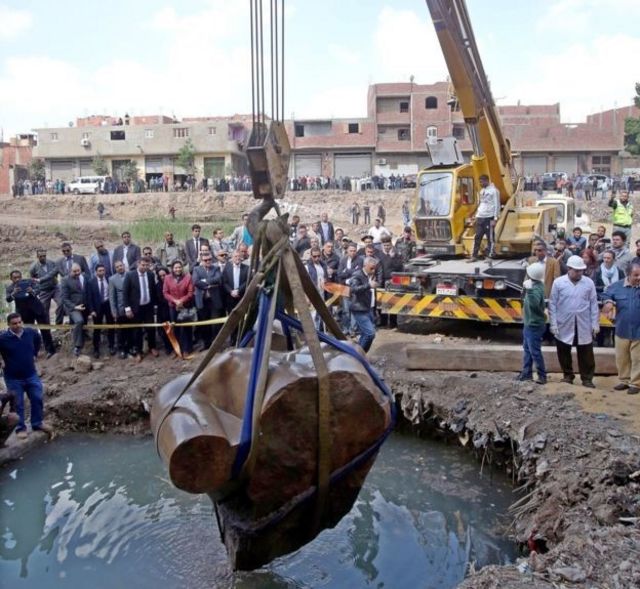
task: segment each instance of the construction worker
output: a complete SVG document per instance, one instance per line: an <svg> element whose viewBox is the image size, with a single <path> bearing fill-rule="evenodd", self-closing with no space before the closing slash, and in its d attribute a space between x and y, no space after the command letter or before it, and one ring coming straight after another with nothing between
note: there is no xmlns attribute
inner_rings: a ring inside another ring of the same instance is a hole
<svg viewBox="0 0 640 589"><path fill-rule="evenodd" d="M629 195L628 191L621 191L619 198L612 197L608 203L609 207L613 208L612 222L613 224L613 231L621 231L625 233L626 237L626 242L630 243L631 237L631 231L633 220L633 216L634 212L632 203L629 202Z"/></svg>
<svg viewBox="0 0 640 589"><path fill-rule="evenodd" d="M475 235L472 256L469 261L473 262L478 260L482 240L486 236L488 244L489 257L493 257L495 253L495 236L494 232L496 223L500 212L500 197L499 192L495 186L490 181L488 175L481 175L479 179L481 187L478 196L478 206L476 210L475 227Z"/></svg>
<svg viewBox="0 0 640 589"><path fill-rule="evenodd" d="M541 349L543 336L546 328L544 283L546 271L545 262L535 262L526 268L528 278L523 282L524 292L523 313L524 317L523 338L523 367L517 381L533 381L533 367L535 363L537 374L536 384L546 384L547 378L544 360Z"/></svg>

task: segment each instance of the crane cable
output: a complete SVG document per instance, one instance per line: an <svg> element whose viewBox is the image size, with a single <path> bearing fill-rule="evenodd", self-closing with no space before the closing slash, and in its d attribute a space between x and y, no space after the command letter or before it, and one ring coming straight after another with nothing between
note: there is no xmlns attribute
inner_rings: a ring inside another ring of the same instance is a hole
<svg viewBox="0 0 640 589"><path fill-rule="evenodd" d="M277 122L284 122L284 73L285 69L284 56L284 44L285 22L284 0L269 0L269 11L267 16L263 8L263 0L249 0L250 4L251 67L252 125L259 131L257 139L259 143L263 142L266 136L266 116L267 108L265 90L265 43L269 43L269 66L270 120ZM268 18L268 40L265 41L265 25L264 20Z"/></svg>

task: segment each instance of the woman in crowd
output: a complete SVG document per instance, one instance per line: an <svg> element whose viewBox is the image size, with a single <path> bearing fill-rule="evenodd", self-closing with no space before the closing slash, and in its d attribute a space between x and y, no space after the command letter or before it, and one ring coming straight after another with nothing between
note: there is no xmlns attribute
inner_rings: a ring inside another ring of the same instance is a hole
<svg viewBox="0 0 640 589"><path fill-rule="evenodd" d="M582 251L581 256L586 265L586 269L583 275L595 280L595 277L598 266L597 258L594 252L591 248L587 248Z"/></svg>
<svg viewBox="0 0 640 589"><path fill-rule="evenodd" d="M163 295L168 303L169 307L170 318L172 322L181 323L196 320L193 304L194 296L193 284L190 275L184 273L183 265L181 261L175 260L171 266L171 273L164 278L163 289ZM192 328L184 326L175 326L176 334L182 353L182 358L185 359L191 354L193 348L192 335Z"/></svg>

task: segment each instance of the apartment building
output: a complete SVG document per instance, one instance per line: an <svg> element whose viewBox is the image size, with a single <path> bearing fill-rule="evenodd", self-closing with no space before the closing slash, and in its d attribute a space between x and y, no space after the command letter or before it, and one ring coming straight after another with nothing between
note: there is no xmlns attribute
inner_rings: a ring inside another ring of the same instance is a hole
<svg viewBox="0 0 640 589"><path fill-rule="evenodd" d="M39 141L33 152L33 157L45 159L47 178L70 180L77 176L94 174L93 161L96 156L104 157L112 177L121 178L123 169L131 160L137 164L141 177L148 181L155 177L167 176L170 183L184 181L187 172L177 164L177 154L187 140L191 140L195 151L195 163L199 180L204 176L210 178L221 177L226 174L243 174L247 172L246 160L243 151L248 134L247 116L190 118L179 121L163 116L121 117L94 116L78 119L75 125L69 127L36 129Z"/></svg>
<svg viewBox="0 0 640 589"><path fill-rule="evenodd" d="M35 143L35 136L31 133L25 133L11 138L7 142L0 140L0 194L10 194L13 186L20 180L28 179L28 169L32 159L32 150Z"/></svg>
<svg viewBox="0 0 640 589"><path fill-rule="evenodd" d="M413 174L430 163L426 143L446 135L456 137L464 157L470 157L472 151L462 114L456 106L451 85L447 81L433 84L395 83L374 84L369 87L367 97L367 117L349 119L297 120L287 122L294 154L290 174L295 175L323 175L327 176ZM556 170L571 173L589 173L593 171L609 174L621 174L623 165L624 125L619 123L624 114L592 115L585 124L567 125L561 123L560 104L547 105L511 105L498 107L506 138L510 140L517 170L521 174L538 174ZM628 114L629 108L618 109Z"/></svg>

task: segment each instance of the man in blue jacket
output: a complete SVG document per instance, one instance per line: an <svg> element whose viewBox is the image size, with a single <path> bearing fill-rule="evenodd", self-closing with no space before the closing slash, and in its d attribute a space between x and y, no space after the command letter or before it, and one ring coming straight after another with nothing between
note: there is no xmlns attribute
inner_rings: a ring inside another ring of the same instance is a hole
<svg viewBox="0 0 640 589"><path fill-rule="evenodd" d="M25 439L28 435L25 422L24 399L24 393L28 396L31 406L30 420L32 429L36 431L40 430L50 434L53 432L52 428L43 422L43 387L36 369L35 360L42 343L41 337L37 330L24 327L21 315L17 313L10 313L7 317L8 329L0 333L0 352L4 365L4 378L7 390L13 393L15 397L16 411L20 420L16 429L18 439Z"/></svg>
<svg viewBox="0 0 640 589"><path fill-rule="evenodd" d="M627 390L628 394L640 394L640 264L633 262L630 268L629 275L624 279L611 284L600 296L605 302L602 310L609 318L613 318L615 308L615 340L616 362L620 383L613 388L618 391Z"/></svg>

